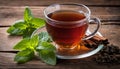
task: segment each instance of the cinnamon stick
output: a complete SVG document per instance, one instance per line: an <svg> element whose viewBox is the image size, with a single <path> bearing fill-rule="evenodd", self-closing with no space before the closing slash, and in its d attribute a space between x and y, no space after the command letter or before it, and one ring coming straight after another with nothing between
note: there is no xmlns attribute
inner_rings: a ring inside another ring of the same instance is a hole
<svg viewBox="0 0 120 69"><path fill-rule="evenodd" d="M104 37L98 36L100 35L96 35L90 39L89 40L93 41L98 44L106 44L104 45L109 44L108 39Z"/></svg>
<svg viewBox="0 0 120 69"><path fill-rule="evenodd" d="M95 36L87 40L82 41L81 43L83 43L86 47L90 48L94 48L98 47L99 44L104 44L105 45L109 44L108 39L104 37L98 36L100 35L95 35Z"/></svg>

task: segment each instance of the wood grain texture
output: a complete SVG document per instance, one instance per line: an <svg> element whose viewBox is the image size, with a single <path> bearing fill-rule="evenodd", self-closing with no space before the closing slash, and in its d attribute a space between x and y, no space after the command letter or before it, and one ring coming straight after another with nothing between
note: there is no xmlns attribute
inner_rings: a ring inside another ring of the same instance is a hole
<svg viewBox="0 0 120 69"><path fill-rule="evenodd" d="M19 7L13 6L15 7L4 6L0 6L0 26L9 26L13 24L16 20L23 19L23 14L25 7L26 6ZM103 22L105 21L110 22L110 21L117 22L115 21L120 22L119 18L120 20L120 12L119 14L120 10L119 11L120 7L88 7L91 9L92 15L93 17L97 17L101 19L102 23ZM29 7L31 8L32 12L35 17L44 18L43 11L46 7L33 6Z"/></svg>
<svg viewBox="0 0 120 69"><path fill-rule="evenodd" d="M13 46L21 40L21 37L19 36L11 36L6 32L8 28L0 28L0 51L13 51Z"/></svg>
<svg viewBox="0 0 120 69"><path fill-rule="evenodd" d="M5 52L9 51L7 52L12 51L16 51L12 49L14 45L20 41L21 39L21 37L17 36L9 36L9 34L5 31L9 28L7 27L5 28L0 28L0 51L7 51ZM108 40L111 42L109 43L116 45L120 47L120 38L117 37L120 37L119 33L120 35L120 29L119 31L120 27L119 25L102 25L100 30L101 34L105 37L109 39ZM91 24L93 25L90 25L91 30L92 29L95 29L95 25Z"/></svg>
<svg viewBox="0 0 120 69"><path fill-rule="evenodd" d="M120 11L120 0L0 0L0 69L21 69L25 68L29 69L33 68L33 69L37 68L38 69L119 69L120 67L120 65L102 65L98 64L91 60L91 58L92 56L87 58L76 60L57 60L57 65L55 66L53 66L46 64L43 62L37 57L31 61L24 64L18 64L15 62L14 61L14 56L15 56L17 51L13 50L13 46L17 43L23 38L19 36L10 36L6 31L13 23L14 25L14 21L21 19L23 19L23 14L25 6L29 6L31 9L35 17L44 18L43 13L44 7L45 9L48 5L56 3L79 3L87 5L90 9L92 13L92 16L90 17L97 17L101 19L103 25L101 27L100 31L104 37L108 38L111 44L118 45L116 46L120 47ZM94 24L90 24L91 29L95 28L95 26Z"/></svg>
<svg viewBox="0 0 120 69"><path fill-rule="evenodd" d="M32 6L30 5L35 6L39 6L48 5L56 3L78 3L88 5L92 5L90 6L94 5L93 6L95 5L100 6L98 5L103 6L103 5L106 6L112 6L112 5L116 6L120 6L120 0L11 0L13 1L9 0L0 0L0 6L5 6L3 5L12 6Z"/></svg>
<svg viewBox="0 0 120 69"><path fill-rule="evenodd" d="M56 66L53 66L46 64L43 62L37 57L33 60L24 64L16 64L18 63L14 62L14 59L15 53L1 53L0 51L0 59L3 59L1 60L0 61L0 69L9 69L7 68L12 69L25 68L29 69L33 68L46 69L74 69L72 68L79 69L89 69L87 68L96 69L119 69L120 65L111 65L113 66L107 65L102 65L98 64L93 61L89 60L90 58L91 60L91 57L82 59L72 60L60 60L59 58Z"/></svg>

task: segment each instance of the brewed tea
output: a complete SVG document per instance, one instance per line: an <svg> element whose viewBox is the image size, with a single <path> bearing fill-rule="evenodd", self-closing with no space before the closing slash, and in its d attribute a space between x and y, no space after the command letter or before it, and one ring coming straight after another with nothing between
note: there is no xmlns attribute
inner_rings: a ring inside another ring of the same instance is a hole
<svg viewBox="0 0 120 69"><path fill-rule="evenodd" d="M69 11L61 10L63 11L58 11L48 14L48 17L52 19L53 19L53 21L49 20L48 20L46 24L47 30L50 35L56 44L57 43L62 49L62 47L66 48L74 46L77 44L78 44L85 34L86 31L88 27L88 24L86 20L85 20L82 22L80 21L86 18L85 14L83 13L78 12L74 11Z"/></svg>

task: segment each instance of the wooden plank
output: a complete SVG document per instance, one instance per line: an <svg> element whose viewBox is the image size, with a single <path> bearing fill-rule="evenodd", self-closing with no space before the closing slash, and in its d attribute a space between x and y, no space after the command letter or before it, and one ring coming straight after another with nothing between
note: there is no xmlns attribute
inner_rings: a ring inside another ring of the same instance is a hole
<svg viewBox="0 0 120 69"><path fill-rule="evenodd" d="M15 54L13 53L1 53L0 51L0 59L3 59L1 60L0 61L0 68L3 63L3 65L6 64L15 63L13 57L14 59ZM8 58L9 58L9 59L8 60Z"/></svg>
<svg viewBox="0 0 120 69"><path fill-rule="evenodd" d="M4 69L9 68L47 68L45 69L49 68L53 68L53 66L48 65L40 61L40 59L37 59L32 61L25 64L16 64L18 63L14 62L14 58L16 54L14 53L1 53L0 51L0 59L3 59L1 60L0 61L0 69L3 68L1 69L6 68Z"/></svg>
<svg viewBox="0 0 120 69"><path fill-rule="evenodd" d="M119 31L120 32L119 28L120 30L120 26L118 25L101 25L101 27L99 31L104 37L108 38L108 39L110 43L111 44L115 45L119 47L120 47L120 38L117 37L120 37L119 33L120 35ZM95 25L90 26L91 29L93 30L95 27Z"/></svg>
<svg viewBox="0 0 120 69"><path fill-rule="evenodd" d="M21 19L23 19L23 14L25 7L0 7L0 26L8 26L14 23L14 21ZM31 7L32 12L33 12L35 17L43 17L43 9L46 7L36 7L38 8L34 7ZM13 10L14 10L14 11L13 12Z"/></svg>
<svg viewBox="0 0 120 69"><path fill-rule="evenodd" d="M0 51L13 51L13 46L20 41L21 37L19 36L9 36L9 34L5 31L9 28L0 28Z"/></svg>
<svg viewBox="0 0 120 69"><path fill-rule="evenodd" d="M92 58L90 57L82 59L72 60L59 60L61 59L57 60L57 65L55 66L53 66L43 63L40 59L36 58L31 61L24 64L16 64L18 63L14 62L14 58L15 54L13 53L0 53L0 59L3 59L1 60L0 61L0 69L6 69L11 68L9 69L18 68L25 68L29 69L32 68L47 69L74 69L72 68L79 69L119 69L120 67L120 65L111 65L113 66L105 65L101 65L94 62L95 61L88 60L86 60Z"/></svg>
<svg viewBox="0 0 120 69"><path fill-rule="evenodd" d="M12 6L27 6L25 5L30 6L35 6L48 5L56 3L78 3L88 5L105 5L109 6L113 5L116 6L114 5L119 6L120 6L120 0L11 0L13 1L9 0L0 0L0 6L5 6L3 5Z"/></svg>
<svg viewBox="0 0 120 69"><path fill-rule="evenodd" d="M0 26L9 26L13 24L14 22L15 21L21 19L23 19L23 14L25 6L19 7L14 6L16 7L2 6L0 6ZM102 22L103 20L103 22L106 21L112 21L116 22L116 21L120 22L119 18L120 20L120 12L119 14L120 10L119 11L120 7L88 7L91 9L92 15L93 16L100 18ZM30 7L32 11L34 16L37 17L39 17L44 18L43 11L45 7L46 9L46 7L32 6Z"/></svg>
<svg viewBox="0 0 120 69"><path fill-rule="evenodd" d="M9 36L7 32L5 31L9 28L8 27L4 28L5 27L1 28L0 29L0 51L11 52L16 51L12 49L14 45L20 41L21 39L21 37L13 36ZM119 28L120 29L119 25L102 25L100 31L104 37L108 38L111 44L112 44L116 45L120 47L120 38L117 37L120 37L119 33L120 35L119 31L120 32ZM96 26L92 24L90 27L92 28L90 29L94 29L95 27Z"/></svg>

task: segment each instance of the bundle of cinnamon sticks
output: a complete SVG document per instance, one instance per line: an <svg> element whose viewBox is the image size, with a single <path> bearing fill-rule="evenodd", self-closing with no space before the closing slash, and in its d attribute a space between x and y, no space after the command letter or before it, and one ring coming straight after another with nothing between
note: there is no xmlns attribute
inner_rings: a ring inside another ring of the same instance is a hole
<svg viewBox="0 0 120 69"><path fill-rule="evenodd" d="M104 44L105 45L109 44L108 39L102 36L96 35L95 36L87 40L82 41L81 43L83 43L86 47L91 48L97 48L99 44Z"/></svg>

